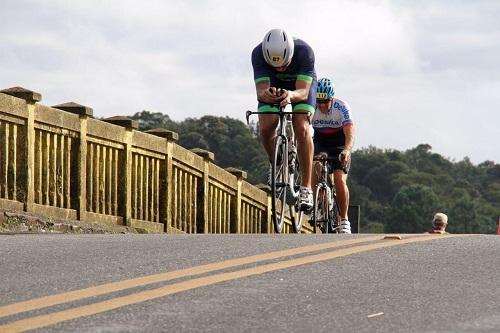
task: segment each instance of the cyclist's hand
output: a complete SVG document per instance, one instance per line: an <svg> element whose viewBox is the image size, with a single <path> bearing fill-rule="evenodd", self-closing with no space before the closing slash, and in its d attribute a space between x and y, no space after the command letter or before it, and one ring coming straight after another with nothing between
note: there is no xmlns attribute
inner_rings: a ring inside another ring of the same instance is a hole
<svg viewBox="0 0 500 333"><path fill-rule="evenodd" d="M274 87L270 87L264 91L264 101L273 103L277 103L281 100L278 96L277 98L277 89Z"/></svg>
<svg viewBox="0 0 500 333"><path fill-rule="evenodd" d="M284 107L285 106L292 103L292 95L291 91L284 89L282 89L281 97L282 99L280 103L280 106Z"/></svg>
<svg viewBox="0 0 500 333"><path fill-rule="evenodd" d="M346 166L350 163L351 155L351 151L347 149L343 149L339 156L340 161L342 162L344 166Z"/></svg>

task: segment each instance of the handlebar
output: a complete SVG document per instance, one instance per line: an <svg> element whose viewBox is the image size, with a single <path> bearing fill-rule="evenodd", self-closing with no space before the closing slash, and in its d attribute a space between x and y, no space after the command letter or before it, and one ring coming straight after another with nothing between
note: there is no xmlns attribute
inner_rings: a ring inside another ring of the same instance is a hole
<svg viewBox="0 0 500 333"><path fill-rule="evenodd" d="M318 154L313 157L313 161L341 161L340 156L340 155L336 157L332 157L327 154L328 153L323 152Z"/></svg>
<svg viewBox="0 0 500 333"><path fill-rule="evenodd" d="M313 157L313 161L327 162L328 161L339 161L342 165L342 171L347 174L347 169L343 162L342 163L341 154L340 154L336 157L332 157L327 154L328 153L322 152Z"/></svg>
<svg viewBox="0 0 500 333"><path fill-rule="evenodd" d="M308 114L309 116L310 112L308 111L284 111L284 107L280 106L279 104L277 105L272 105L271 103L271 106L275 106L279 108L279 112L265 112L253 111L247 110L246 113L246 120L248 125L249 123L249 119L250 115L256 114L263 115L271 115L296 114Z"/></svg>

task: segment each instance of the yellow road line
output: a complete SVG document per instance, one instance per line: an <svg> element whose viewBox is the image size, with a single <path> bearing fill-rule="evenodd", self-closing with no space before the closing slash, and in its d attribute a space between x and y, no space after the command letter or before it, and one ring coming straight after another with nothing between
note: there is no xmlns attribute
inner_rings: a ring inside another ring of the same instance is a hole
<svg viewBox="0 0 500 333"><path fill-rule="evenodd" d="M300 254L333 248L381 239L382 235L363 237L355 239L344 240L340 240L313 245L272 252L207 264L174 271L145 276L106 284L73 291L43 297L15 303L0 307L0 318L11 315L78 300L90 297L102 295L114 292L155 283L168 281L173 279L206 273L252 263Z"/></svg>
<svg viewBox="0 0 500 333"><path fill-rule="evenodd" d="M177 293L222 282L265 273L307 264L315 263L335 258L368 251L405 244L445 238L456 237L457 235L433 235L429 236L414 237L406 239L394 241L384 241L370 244L355 246L324 253L288 260L230 272L215 274L210 276L197 278L172 284L154 289L140 292L96 303L57 312L17 321L1 326L0 331L8 333L15 332L22 332L51 325L69 320L105 312L122 307L139 303Z"/></svg>

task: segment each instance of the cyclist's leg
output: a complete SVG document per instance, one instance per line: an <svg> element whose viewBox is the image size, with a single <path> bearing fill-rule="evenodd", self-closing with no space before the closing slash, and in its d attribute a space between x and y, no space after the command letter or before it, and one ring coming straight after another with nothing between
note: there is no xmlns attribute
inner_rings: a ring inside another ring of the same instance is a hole
<svg viewBox="0 0 500 333"><path fill-rule="evenodd" d="M346 181L347 181L347 175L341 170L334 170L334 176L335 186L337 195L337 199L339 207L339 212L341 219L348 219L349 192Z"/></svg>
<svg viewBox="0 0 500 333"><path fill-rule="evenodd" d="M264 147L268 155L269 160L272 160L274 145L274 139L276 135L276 128L278 124L278 116L259 115L259 135L261 143ZM259 112L277 112L279 111L277 107L274 107L268 104L262 103L259 102L258 109Z"/></svg>
<svg viewBox="0 0 500 333"><path fill-rule="evenodd" d="M303 185L311 190L312 163L314 148L309 120L309 115L305 114L298 114L293 116L293 125L298 147L298 153L300 165L302 172L302 177ZM292 110L295 111L307 111L311 114L315 112L316 98L316 90L317 82L313 81L310 88L307 100L293 105Z"/></svg>
<svg viewBox="0 0 500 333"><path fill-rule="evenodd" d="M307 119L309 115L303 114L305 115L294 115L293 120L293 124L295 135L297 142L297 151L299 159L302 176L302 185L306 187L311 188L311 178L312 164L313 152L314 148L310 131L309 123Z"/></svg>
<svg viewBox="0 0 500 333"><path fill-rule="evenodd" d="M336 160L331 164L333 164L334 174L334 181L337 195L337 199L339 207L339 213L342 220L348 219L349 193L347 185L347 173L349 172L350 166L344 167L340 161ZM332 151L333 156L338 156L343 149L339 148ZM344 172L343 168L347 168L344 170L347 172Z"/></svg>

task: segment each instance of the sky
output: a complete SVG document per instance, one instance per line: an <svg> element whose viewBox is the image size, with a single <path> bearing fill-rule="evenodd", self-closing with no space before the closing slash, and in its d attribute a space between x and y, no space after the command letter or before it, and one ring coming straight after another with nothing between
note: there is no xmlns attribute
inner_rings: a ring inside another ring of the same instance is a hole
<svg viewBox="0 0 500 333"><path fill-rule="evenodd" d="M283 28L291 35L305 40L315 51L317 76L333 78L337 87L336 96L346 101L351 107L356 129L356 148L375 146L379 148L405 150L423 143L432 145L432 151L456 161L468 157L475 164L488 160L500 163L500 26L500 1L427 0L421 1L386 0L250 1L213 0L201 1L139 1L51 0L39 1L1 0L0 15L0 89L20 86L42 93L42 104L53 105L73 101L93 108L95 117L130 115L145 110L164 113L176 121L208 115L227 116L244 120L245 110L257 108L250 56L252 50L271 28Z"/></svg>

